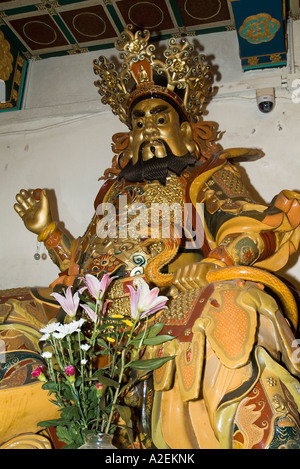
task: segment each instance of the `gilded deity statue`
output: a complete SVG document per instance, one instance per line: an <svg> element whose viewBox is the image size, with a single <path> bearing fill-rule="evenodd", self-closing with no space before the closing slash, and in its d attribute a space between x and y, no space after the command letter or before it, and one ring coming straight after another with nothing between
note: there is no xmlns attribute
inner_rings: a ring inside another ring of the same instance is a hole
<svg viewBox="0 0 300 469"><path fill-rule="evenodd" d="M164 449L240 448L247 449L300 448L300 367L297 341L298 323L297 303L291 291L276 274L299 247L300 193L284 190L267 206L257 203L244 183L234 161L255 160L263 155L257 149L222 149L216 125L201 119L202 105L211 92L212 76L204 57L195 55L193 48L185 39L178 44L172 38L164 54L164 61L157 58L148 31L134 33L129 25L116 45L124 64L119 71L103 57L94 61L94 72L99 76L95 83L104 103L109 105L129 131L113 135L115 155L112 166L105 172L103 184L95 200L95 215L81 239L71 240L53 217L45 190L19 191L15 208L28 230L36 234L61 272L48 289L25 288L0 292L0 338L5 344L6 361L0 370L0 416L6 395L6 413L11 426L3 429L0 444L23 433L36 435L36 422L56 414L37 384L33 382L30 372L40 362L39 328L61 313L50 292L75 284L78 276L88 273L101 277L107 273L114 277L108 293L111 313L123 313L129 310L129 286L135 286L141 277L169 297L168 308L157 313L152 321L165 322L164 331L175 337L171 342L147 348L145 357L176 356L142 382L144 393L139 395L139 386L126 400L143 418L139 428L153 448ZM14 402L22 396L26 396L26 419L22 420L21 404L14 411Z"/></svg>

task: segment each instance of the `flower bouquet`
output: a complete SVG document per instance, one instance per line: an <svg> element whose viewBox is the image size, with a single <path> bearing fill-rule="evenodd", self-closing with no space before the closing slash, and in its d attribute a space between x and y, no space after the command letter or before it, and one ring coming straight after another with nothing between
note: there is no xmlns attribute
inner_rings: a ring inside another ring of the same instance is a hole
<svg viewBox="0 0 300 469"><path fill-rule="evenodd" d="M126 431L133 446L131 414L130 408L125 405L122 396L144 375L160 367L174 357L165 357L154 359L141 359L146 345L157 345L173 339L170 335L159 335L164 325L160 322L149 327L148 322L149 316L166 307L167 297L160 296L158 287L151 289L143 279L135 288L129 285L130 295L131 317L107 314L108 302L105 298L105 293L112 279L107 273L101 280L94 276L88 274L81 279L82 283L77 291L72 292L72 287L68 287L63 294L51 293L65 312L67 320L64 324L52 322L42 329L41 341L45 343L43 357L47 366L39 366L32 375L43 382L43 389L49 390L50 400L60 408L60 419L39 422L40 427L56 427L57 438L65 444L64 448L74 449L84 445L87 434L100 432L112 435L120 425Z"/></svg>

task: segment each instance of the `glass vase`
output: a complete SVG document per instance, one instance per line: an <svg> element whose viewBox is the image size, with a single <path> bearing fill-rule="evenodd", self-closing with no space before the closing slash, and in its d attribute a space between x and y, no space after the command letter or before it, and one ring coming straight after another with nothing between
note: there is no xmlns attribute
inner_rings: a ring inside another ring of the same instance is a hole
<svg viewBox="0 0 300 469"><path fill-rule="evenodd" d="M116 449L116 448L112 443L113 435L108 434L104 433L99 433L95 434L91 433L86 435L86 443L79 447L78 449L102 449L107 450L112 449Z"/></svg>

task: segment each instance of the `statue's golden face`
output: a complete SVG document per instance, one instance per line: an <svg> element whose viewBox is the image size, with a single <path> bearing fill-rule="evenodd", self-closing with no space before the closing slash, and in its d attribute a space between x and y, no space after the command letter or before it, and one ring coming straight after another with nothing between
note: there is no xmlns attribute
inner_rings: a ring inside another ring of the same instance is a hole
<svg viewBox="0 0 300 469"><path fill-rule="evenodd" d="M165 146L163 142L167 144L174 155L179 157L184 155L188 152L193 153L195 149L195 145L192 139L192 132L190 124L187 122L180 123L178 114L174 108L168 103L162 99L158 98L154 98L141 101L135 105L132 111L132 130L130 133L130 142L129 155L132 159L134 165L138 160L140 151L144 162L154 157L163 158L167 155Z"/></svg>

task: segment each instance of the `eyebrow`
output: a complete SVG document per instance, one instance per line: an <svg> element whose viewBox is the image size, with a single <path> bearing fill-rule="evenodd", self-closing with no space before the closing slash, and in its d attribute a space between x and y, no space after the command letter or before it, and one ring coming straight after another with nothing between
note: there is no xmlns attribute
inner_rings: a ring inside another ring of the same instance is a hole
<svg viewBox="0 0 300 469"><path fill-rule="evenodd" d="M136 117L143 117L145 116L145 112L143 111L138 110L134 110L133 112L133 116Z"/></svg>
<svg viewBox="0 0 300 469"><path fill-rule="evenodd" d="M164 111L168 110L168 106L166 105L159 105L154 108L150 110L150 112L153 116L153 114L157 114ZM139 117L143 117L145 116L145 112L137 109L133 111L133 117L137 118Z"/></svg>
<svg viewBox="0 0 300 469"><path fill-rule="evenodd" d="M158 106L150 110L151 115L152 114L156 114L167 110L168 108L168 106L164 105L158 105Z"/></svg>

